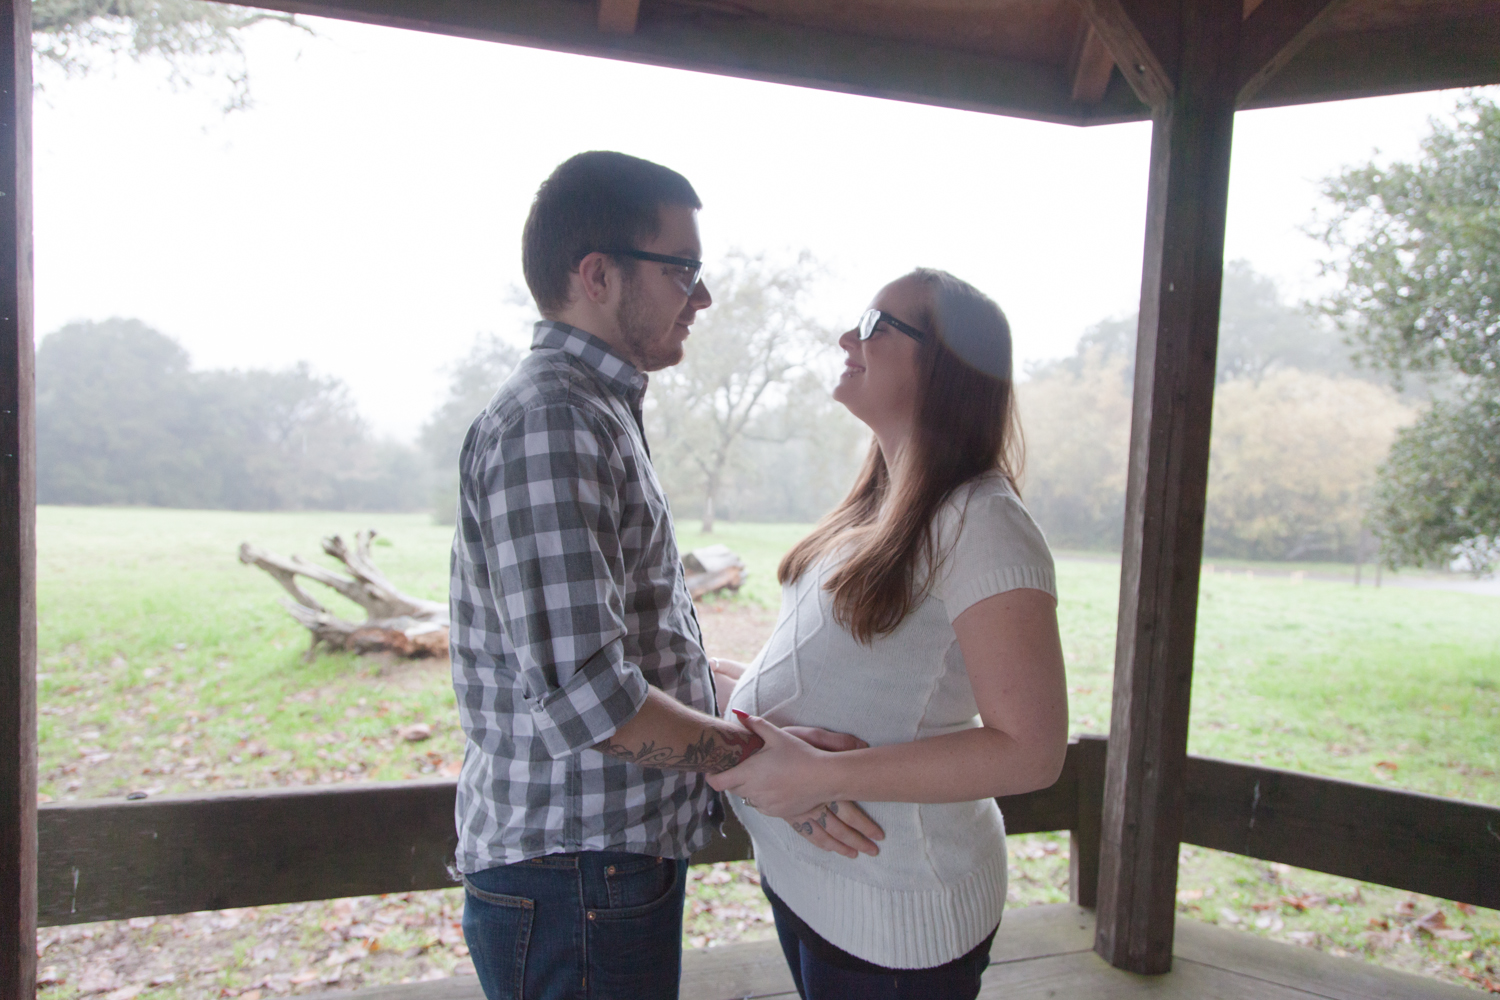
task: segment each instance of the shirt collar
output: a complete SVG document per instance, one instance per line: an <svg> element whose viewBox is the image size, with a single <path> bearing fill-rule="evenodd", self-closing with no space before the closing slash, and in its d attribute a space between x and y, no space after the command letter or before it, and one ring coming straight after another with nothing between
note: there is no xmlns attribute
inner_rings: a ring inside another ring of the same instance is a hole
<svg viewBox="0 0 1500 1000"><path fill-rule="evenodd" d="M560 350L577 358L594 371L609 388L630 400L638 401L646 390L648 378L603 341L590 333L558 321L542 320L535 325L532 349L548 348Z"/></svg>

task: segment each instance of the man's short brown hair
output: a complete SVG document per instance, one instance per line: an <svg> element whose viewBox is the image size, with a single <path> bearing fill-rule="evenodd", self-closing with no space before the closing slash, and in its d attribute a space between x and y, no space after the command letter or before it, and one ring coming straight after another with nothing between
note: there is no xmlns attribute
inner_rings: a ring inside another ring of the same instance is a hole
<svg viewBox="0 0 1500 1000"><path fill-rule="evenodd" d="M653 162L616 152L594 151L576 154L557 167L537 192L523 231L523 272L528 287L543 315L553 315L566 307L569 299L569 277L586 254L607 249L632 248L658 235L662 205L680 205L701 209L701 203L691 184L681 174Z"/></svg>

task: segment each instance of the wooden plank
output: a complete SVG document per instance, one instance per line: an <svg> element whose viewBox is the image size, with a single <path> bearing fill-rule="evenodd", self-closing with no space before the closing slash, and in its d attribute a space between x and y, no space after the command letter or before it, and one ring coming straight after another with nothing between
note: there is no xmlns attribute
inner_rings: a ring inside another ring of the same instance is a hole
<svg viewBox="0 0 1500 1000"><path fill-rule="evenodd" d="M1330 16L1348 0L1263 0L1246 20L1243 27L1238 61L1239 85L1238 102L1243 104L1250 99L1277 73L1309 44L1327 26Z"/></svg>
<svg viewBox="0 0 1500 1000"><path fill-rule="evenodd" d="M1241 0L1205 0L1183 5L1181 70L1172 99L1158 109L1154 118L1123 551L1115 678L1103 815L1098 905L1098 952L1116 966L1142 973L1161 973L1170 969L1178 848L1183 819L1186 748L1208 461L1231 142L1237 79L1234 60L1241 17Z"/></svg>
<svg viewBox="0 0 1500 1000"><path fill-rule="evenodd" d="M1122 69L1123 75L1143 104L1154 108L1164 105L1174 94L1178 43L1175 20L1162 17L1176 5L1148 0L1079 0L1087 20Z"/></svg>
<svg viewBox="0 0 1500 1000"><path fill-rule="evenodd" d="M1492 908L1500 908L1500 808L1239 763L1191 757L1186 770L1187 816L1182 839L1197 845Z"/></svg>
<svg viewBox="0 0 1500 1000"><path fill-rule="evenodd" d="M1477 996L1474 991L1427 978L1389 969L1359 959L1334 957L1323 952L1272 941L1249 932L1229 930L1190 919L1180 923L1174 951L1179 958L1278 985L1301 989L1331 1000L1460 1000Z"/></svg>
<svg viewBox="0 0 1500 1000"><path fill-rule="evenodd" d="M1085 23L1070 63L1071 96L1074 101L1091 105L1096 104L1103 100L1115 67L1114 58L1104 41L1092 25Z"/></svg>
<svg viewBox="0 0 1500 1000"><path fill-rule="evenodd" d="M597 25L600 31L622 35L630 35L635 32L639 14L640 0L599 0L598 5Z"/></svg>
<svg viewBox="0 0 1500 1000"><path fill-rule="evenodd" d="M1042 957L1091 951L1094 938L1095 919L1091 910L1069 904L1054 904L1006 908L989 956L992 964L1026 961Z"/></svg>
<svg viewBox="0 0 1500 1000"><path fill-rule="evenodd" d="M1047 957L992 967L984 976L979 1000L1058 1000L1062 998L1097 1000L1149 997L1159 1000L1316 1000L1315 994L1184 960L1167 976L1147 976L1113 968L1092 951Z"/></svg>
<svg viewBox="0 0 1500 1000"><path fill-rule="evenodd" d="M456 844L453 782L393 782L315 788L221 793L210 797L165 796L140 802L96 801L42 807L39 817L40 851L38 878L41 923L50 925L454 886L448 870Z"/></svg>
<svg viewBox="0 0 1500 1000"><path fill-rule="evenodd" d="M795 986L778 942L774 939L731 946L684 950L680 994L689 1000L726 1000L751 997L796 996Z"/></svg>
<svg viewBox="0 0 1500 1000"><path fill-rule="evenodd" d="M37 766L36 759L35 481L32 265L31 108L31 12L28 0L0 0L0 997L29 999L35 995Z"/></svg>
<svg viewBox="0 0 1500 1000"><path fill-rule="evenodd" d="M1386 29L1315 37L1254 94L1240 102L1242 108L1262 108L1500 83L1500 15L1493 4L1486 4L1487 9L1472 16L1447 18Z"/></svg>
<svg viewBox="0 0 1500 1000"><path fill-rule="evenodd" d="M1142 120L1148 113L1128 88L1110 88L1098 106L1073 102L1069 80L1058 66L899 40L810 28L738 13L734 5L657 6L627 36L599 32L595 5L572 0L386 0L266 0L257 7L500 42L835 91L1054 122L1089 124Z"/></svg>
<svg viewBox="0 0 1500 1000"><path fill-rule="evenodd" d="M219 793L207 796L166 796L141 802L106 800L47 805L40 809L38 869L42 923L50 925L453 886L448 867L457 843L453 820L455 782L397 782ZM1085 751L1071 745L1061 780L1049 789L998 800L1013 834L1069 829L1078 816L1078 768ZM749 859L749 835L731 814L720 837L691 859L694 864Z"/></svg>
<svg viewBox="0 0 1500 1000"><path fill-rule="evenodd" d="M1079 906L1091 908L1097 905L1097 897L1104 785L1108 743L1107 738L1095 736L1083 736L1069 753L1078 757L1077 801L1078 817L1070 830L1070 900Z"/></svg>

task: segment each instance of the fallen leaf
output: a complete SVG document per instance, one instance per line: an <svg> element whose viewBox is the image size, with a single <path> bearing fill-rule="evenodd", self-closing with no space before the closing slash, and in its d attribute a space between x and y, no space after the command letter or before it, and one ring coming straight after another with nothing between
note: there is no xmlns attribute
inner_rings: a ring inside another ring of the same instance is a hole
<svg viewBox="0 0 1500 1000"><path fill-rule="evenodd" d="M293 985L301 985L315 981L319 977L319 973L313 970L304 970L304 971L290 978L289 982Z"/></svg>
<svg viewBox="0 0 1500 1000"><path fill-rule="evenodd" d="M1476 907L1471 904L1463 902L1459 902L1455 905L1459 910L1461 912L1467 916L1473 916L1477 912Z"/></svg>
<svg viewBox="0 0 1500 1000"><path fill-rule="evenodd" d="M1441 909L1436 909L1419 918L1413 923L1413 927L1421 932L1430 934L1447 927L1446 917Z"/></svg>
<svg viewBox="0 0 1500 1000"><path fill-rule="evenodd" d="M1434 937L1446 940L1457 941L1464 941L1471 940L1473 936L1470 932L1458 929L1439 929L1430 932Z"/></svg>
<svg viewBox="0 0 1500 1000"><path fill-rule="evenodd" d="M1386 760L1382 760L1375 763L1371 769L1379 776L1388 776L1394 774L1398 769L1398 764L1394 762Z"/></svg>
<svg viewBox="0 0 1500 1000"><path fill-rule="evenodd" d="M145 987L141 985L137 984L135 985L128 985L112 991L105 995L104 1000L133 1000L142 993Z"/></svg>
<svg viewBox="0 0 1500 1000"><path fill-rule="evenodd" d="M37 985L55 985L63 983L67 980L59 974L57 966L52 965L38 971Z"/></svg>
<svg viewBox="0 0 1500 1000"><path fill-rule="evenodd" d="M398 735L407 742L417 742L424 741L430 738L432 734L430 725L426 723L414 723L398 729Z"/></svg>

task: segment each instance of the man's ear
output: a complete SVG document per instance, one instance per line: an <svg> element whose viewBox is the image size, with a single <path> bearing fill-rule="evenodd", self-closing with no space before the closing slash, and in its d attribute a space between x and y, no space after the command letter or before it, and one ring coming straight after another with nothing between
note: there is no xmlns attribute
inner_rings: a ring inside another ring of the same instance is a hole
<svg viewBox="0 0 1500 1000"><path fill-rule="evenodd" d="M597 305L605 305L619 283L619 273L608 256L601 253L591 253L583 258L578 269L580 292L590 301Z"/></svg>

